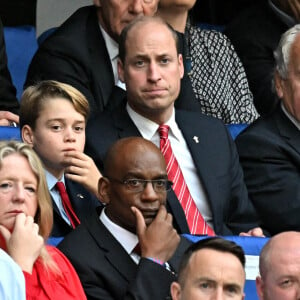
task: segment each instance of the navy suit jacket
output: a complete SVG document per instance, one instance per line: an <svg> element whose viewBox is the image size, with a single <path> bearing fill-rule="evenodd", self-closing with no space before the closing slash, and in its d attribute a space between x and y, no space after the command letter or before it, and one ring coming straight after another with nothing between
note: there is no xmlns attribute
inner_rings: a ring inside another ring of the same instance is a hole
<svg viewBox="0 0 300 300"><path fill-rule="evenodd" d="M257 226L257 216L251 202L248 198L248 194L243 179L243 174L239 162L237 151L228 131L222 122L216 119L198 113L176 110L175 117L178 125L186 141L190 151L200 178L206 191L210 207L212 211L214 228L216 233L222 235L228 235L237 234ZM102 170L104 157L107 150L115 141L121 138L141 135L129 116L124 106L122 105L111 113L103 113L98 115L88 123L87 130L86 153L92 157L100 170ZM168 198L167 207L173 215L175 223L174 225L180 233L189 233L189 231L184 213L178 200L172 189L168 194ZM194 140L194 136L198 136L199 144Z"/></svg>
<svg viewBox="0 0 300 300"><path fill-rule="evenodd" d="M244 172L246 185L247 185L250 197L267 230L273 235L283 231L287 231L291 230L300 231L300 132L297 128L284 113L279 104L277 108L269 117L260 118L239 135L236 140L237 147Z"/></svg>
<svg viewBox="0 0 300 300"><path fill-rule="evenodd" d="M158 300L169 299L170 286L171 282L176 280L176 276L165 268L143 257L137 266L128 254L117 240L116 240L99 219L99 215L95 214L89 220L78 227L65 238L57 247L68 257L78 274L88 299L107 299L129 299ZM173 271L177 272L180 259L183 253L191 243L181 237L181 241L169 263Z"/></svg>
<svg viewBox="0 0 300 300"><path fill-rule="evenodd" d="M31 85L41 80L47 80L51 79L67 83L81 91L88 99L92 115L98 111L111 110L118 105L122 97L113 97L114 89L114 76L108 52L100 29L95 6L88 6L79 9L74 14L43 42L34 57L29 67L25 86ZM189 78L186 75L182 80L182 88L176 106L184 109L200 111L200 104L195 98ZM119 93L125 96L125 91L116 87Z"/></svg>
<svg viewBox="0 0 300 300"><path fill-rule="evenodd" d="M18 113L19 109L19 105L18 101L16 97L16 90L12 82L11 76L8 69L7 62L7 58L4 39L3 28L2 24L0 19L0 110L5 110L10 111L14 113Z"/></svg>
<svg viewBox="0 0 300 300"><path fill-rule="evenodd" d="M82 221L89 216L94 213L96 207L101 206L101 202L93 195L84 188L84 187L77 183L66 178L65 179L66 189L71 203L74 210L76 214L80 221ZM71 226L62 218L57 206L54 201L52 201L53 205L53 218L54 216L53 228L51 234L52 237L62 237L66 235L73 230Z"/></svg>

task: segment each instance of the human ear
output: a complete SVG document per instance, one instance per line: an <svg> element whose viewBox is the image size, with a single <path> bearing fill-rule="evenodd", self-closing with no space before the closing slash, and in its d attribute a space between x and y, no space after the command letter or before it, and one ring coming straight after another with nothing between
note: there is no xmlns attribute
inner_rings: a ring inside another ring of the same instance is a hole
<svg viewBox="0 0 300 300"><path fill-rule="evenodd" d="M103 203L108 204L110 201L110 191L109 193L110 188L110 184L109 179L108 179L105 177L101 177L98 182L98 194L100 198Z"/></svg>
<svg viewBox="0 0 300 300"><path fill-rule="evenodd" d="M284 81L279 74L278 71L275 71L274 80L275 88L278 98L282 99L284 95L283 81Z"/></svg>
<svg viewBox="0 0 300 300"><path fill-rule="evenodd" d="M25 125L22 127L21 134L23 142L31 146L32 148L34 145L34 136L32 128L29 125Z"/></svg>
<svg viewBox="0 0 300 300"><path fill-rule="evenodd" d="M179 54L178 56L179 70L180 74L180 78L182 79L184 74L184 67L182 54Z"/></svg>
<svg viewBox="0 0 300 300"><path fill-rule="evenodd" d="M178 300L180 299L181 289L180 284L177 282L172 282L170 289L171 295L172 296L172 300Z"/></svg>
<svg viewBox="0 0 300 300"><path fill-rule="evenodd" d="M263 291L263 281L261 277L259 276L257 276L256 279L256 288L257 294L260 300L263 300L264 299L263 294L264 294Z"/></svg>

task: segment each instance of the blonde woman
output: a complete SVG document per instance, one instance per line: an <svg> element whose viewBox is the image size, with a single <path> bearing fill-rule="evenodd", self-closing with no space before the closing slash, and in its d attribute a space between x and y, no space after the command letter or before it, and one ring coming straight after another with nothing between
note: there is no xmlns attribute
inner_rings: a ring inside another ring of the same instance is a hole
<svg viewBox="0 0 300 300"><path fill-rule="evenodd" d="M44 242L48 237L51 231L53 221L51 201L48 190L42 165L39 159L30 146L17 142L0 142L0 248L7 252L21 268L25 277L26 289L26 299L37 299L41 300L46 299L86 299L81 284L75 271L70 263L62 253L56 248L49 246L45 246Z"/></svg>

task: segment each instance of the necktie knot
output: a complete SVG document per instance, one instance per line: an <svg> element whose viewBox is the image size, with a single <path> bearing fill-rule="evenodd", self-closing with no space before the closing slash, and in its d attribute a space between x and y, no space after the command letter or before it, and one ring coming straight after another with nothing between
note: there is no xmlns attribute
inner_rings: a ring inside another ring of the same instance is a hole
<svg viewBox="0 0 300 300"><path fill-rule="evenodd" d="M168 137L169 128L171 128L167 125L160 125L158 129L159 135L160 135L160 139L167 139Z"/></svg>
<svg viewBox="0 0 300 300"><path fill-rule="evenodd" d="M66 193L66 189L64 183L60 181L59 180L56 184L56 187L60 194L65 193Z"/></svg>

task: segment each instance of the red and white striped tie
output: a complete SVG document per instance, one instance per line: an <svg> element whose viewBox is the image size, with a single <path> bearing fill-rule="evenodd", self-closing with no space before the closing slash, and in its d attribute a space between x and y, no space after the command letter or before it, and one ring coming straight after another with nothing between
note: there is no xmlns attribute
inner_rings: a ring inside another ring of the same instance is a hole
<svg viewBox="0 0 300 300"><path fill-rule="evenodd" d="M215 234L213 230L206 222L199 211L191 195L187 186L180 168L171 148L170 142L168 138L169 126L167 125L160 125L158 130L160 137L160 149L165 159L167 165L167 169L168 177L173 183L173 189L185 213L187 221L191 234L209 235L214 236Z"/></svg>

